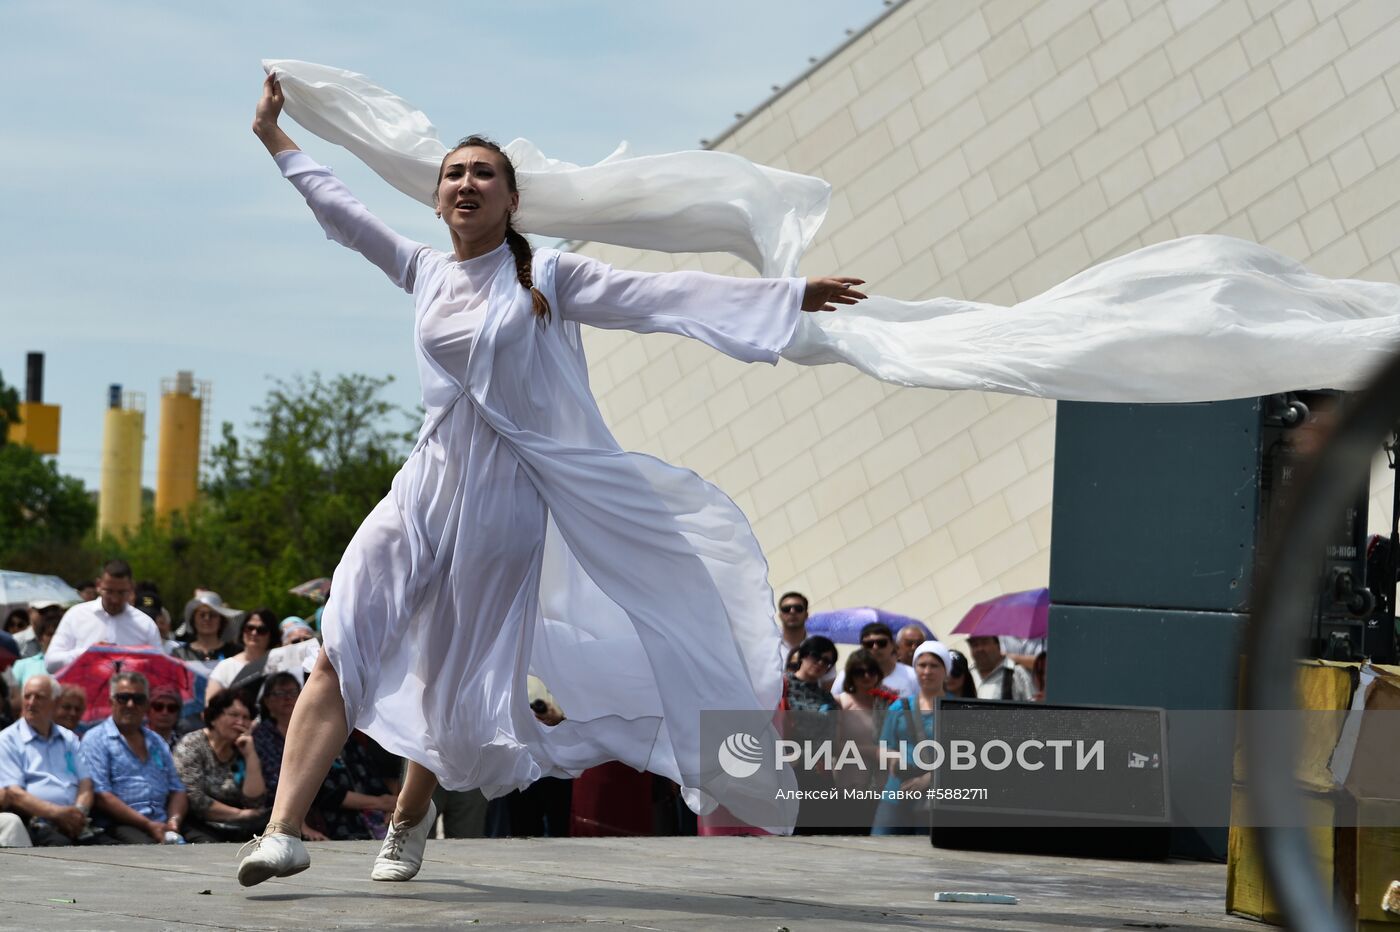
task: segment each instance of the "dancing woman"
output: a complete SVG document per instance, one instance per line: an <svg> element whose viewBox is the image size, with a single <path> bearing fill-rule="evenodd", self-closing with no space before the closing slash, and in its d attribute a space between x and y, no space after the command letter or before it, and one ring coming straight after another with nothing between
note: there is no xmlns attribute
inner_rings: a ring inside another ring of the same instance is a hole
<svg viewBox="0 0 1400 932"><path fill-rule="evenodd" d="M410 761L390 830L371 874L376 880L406 880L417 874L434 814L430 797L437 784L498 795L547 775L570 775L606 760L619 760L678 780L697 810L723 803L738 816L762 818L761 791L738 787L700 759L699 713L710 708L762 712L775 708L781 683L771 670L771 598L762 554L735 504L691 473L617 447L589 391L577 325L690 335L741 361L774 361L796 331L801 311L831 310L863 300L856 278L734 279L697 273L645 274L620 271L581 256L531 248L510 222L520 202L513 165L495 143L473 135L448 152L440 167L435 202L453 246L448 254L399 236L373 217L328 170L307 157L277 124L285 99L274 75L268 75L252 128L331 238L360 252L415 299L414 337L427 420L390 493L366 518L338 566L324 616L325 642L290 721L272 821L238 868L244 886L299 872L310 864L298 834L308 807L352 725ZM540 725L529 711L525 677L539 672L570 716L553 728Z"/></svg>

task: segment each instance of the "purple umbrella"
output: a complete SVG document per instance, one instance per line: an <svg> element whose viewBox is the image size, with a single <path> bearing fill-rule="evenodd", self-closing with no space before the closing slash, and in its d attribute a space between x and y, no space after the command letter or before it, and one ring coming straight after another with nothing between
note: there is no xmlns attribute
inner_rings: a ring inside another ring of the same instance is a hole
<svg viewBox="0 0 1400 932"><path fill-rule="evenodd" d="M1005 594L973 606L952 632L970 637L1007 636L1030 639L1045 638L1048 631L1049 592L1047 588Z"/></svg>
<svg viewBox="0 0 1400 932"><path fill-rule="evenodd" d="M911 617L871 607L857 607L812 613L806 623L807 635L823 635L838 643L859 643L859 631L865 625L875 621L884 622L896 636L901 628L911 624L923 629L926 639L936 639L922 621Z"/></svg>

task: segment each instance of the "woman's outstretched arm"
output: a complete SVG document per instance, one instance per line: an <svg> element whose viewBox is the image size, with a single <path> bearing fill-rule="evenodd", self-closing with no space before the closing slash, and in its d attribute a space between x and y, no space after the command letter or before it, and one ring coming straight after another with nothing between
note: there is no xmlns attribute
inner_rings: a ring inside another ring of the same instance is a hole
<svg viewBox="0 0 1400 932"><path fill-rule="evenodd" d="M562 318L597 327L645 332L667 332L693 337L740 360L776 362L778 355L791 339L802 311L831 311L842 305L855 304L866 296L854 287L863 281L849 276L777 279L735 278L690 271L647 273L616 269L609 265L574 253L561 253L557 264L556 286Z"/></svg>
<svg viewBox="0 0 1400 932"><path fill-rule="evenodd" d="M328 238L359 252L379 268L399 287L412 292L419 251L428 247L400 235L376 218L332 173L305 154L277 123L285 100L274 74L265 79L252 126L254 132L274 158L285 177L302 193Z"/></svg>

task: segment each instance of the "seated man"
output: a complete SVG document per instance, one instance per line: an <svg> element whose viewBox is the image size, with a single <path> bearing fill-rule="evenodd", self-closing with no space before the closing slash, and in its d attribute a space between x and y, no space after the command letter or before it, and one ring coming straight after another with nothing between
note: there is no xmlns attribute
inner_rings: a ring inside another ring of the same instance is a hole
<svg viewBox="0 0 1400 932"><path fill-rule="evenodd" d="M113 715L89 731L82 741L82 753L92 777L96 810L109 821L108 834L120 843L164 843L167 831L179 833L188 805L187 793L178 776L169 747L161 737L143 725L148 705L149 686L145 676L136 672L118 672L109 683Z"/></svg>
<svg viewBox="0 0 1400 932"><path fill-rule="evenodd" d="M51 675L39 673L27 678L22 693L22 718L0 733L0 787L6 788L9 807L26 820L31 840L35 845L56 846L91 842L94 836L87 828L87 819L93 800L92 782L82 759L79 741L72 732L53 721L53 712L61 687Z"/></svg>

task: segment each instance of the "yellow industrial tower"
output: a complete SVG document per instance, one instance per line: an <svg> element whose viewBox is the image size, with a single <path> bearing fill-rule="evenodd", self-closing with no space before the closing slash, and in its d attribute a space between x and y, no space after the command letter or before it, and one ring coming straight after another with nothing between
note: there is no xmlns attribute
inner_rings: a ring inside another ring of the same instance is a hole
<svg viewBox="0 0 1400 932"><path fill-rule="evenodd" d="M7 434L8 442L28 445L40 454L56 455L59 451L60 406L44 404L42 400L44 357L42 353L30 352L27 356L27 367L25 400L18 405L19 422L9 424Z"/></svg>
<svg viewBox="0 0 1400 932"><path fill-rule="evenodd" d="M141 520L141 483L144 440L144 393L121 392L121 386L113 384L109 389L108 405L105 416L98 518L99 533L120 537L138 526Z"/></svg>
<svg viewBox="0 0 1400 932"><path fill-rule="evenodd" d="M199 469L207 437L208 402L211 390L208 381L196 382L190 371L179 371L175 379L162 379L155 510L157 517L163 518L189 507L197 497Z"/></svg>

